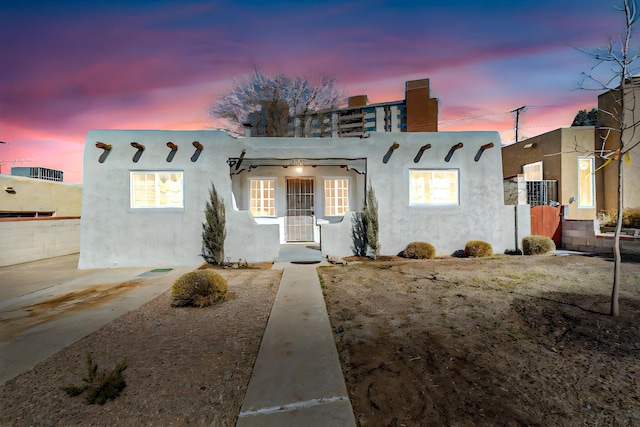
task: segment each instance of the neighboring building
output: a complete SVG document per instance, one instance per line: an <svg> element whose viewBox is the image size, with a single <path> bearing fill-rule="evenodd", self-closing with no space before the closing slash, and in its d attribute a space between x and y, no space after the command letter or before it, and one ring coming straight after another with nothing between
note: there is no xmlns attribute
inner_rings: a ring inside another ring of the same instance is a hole
<svg viewBox="0 0 640 427"><path fill-rule="evenodd" d="M598 96L598 116L600 124L599 136L595 149L598 155L608 155L614 157L613 153L620 148L620 134L610 129L619 129L620 125L615 120L616 112L620 111L620 88L605 92ZM640 127L630 125L640 123L640 76L633 76L628 82L627 95L625 101L625 117L628 127L624 136L627 147L640 141ZM630 163L625 162L623 169L623 207L628 208L640 208L640 158L637 154L640 148L636 147L630 154L629 159ZM602 169L597 185L601 196L598 202L598 210L617 209L618 193L617 187L618 179L618 164L614 161Z"/></svg>
<svg viewBox="0 0 640 427"><path fill-rule="evenodd" d="M214 184L226 207L226 225L225 256L252 262L274 261L278 256L281 244L289 242L315 242L320 244L323 255L346 256L352 254L352 213L362 209L367 186L372 185L379 203L381 254L398 254L410 241L427 241L433 244L439 254L450 254L462 248L469 239L489 241L496 253L517 247L521 238L530 233L529 205L505 206L503 202L500 141L497 132L415 133L372 132L368 139L272 138L232 138L222 131L110 131L89 131L85 149L83 187L83 211L79 268L175 265L196 265L202 262L202 225L210 188Z"/></svg>
<svg viewBox="0 0 640 427"><path fill-rule="evenodd" d="M11 167L11 175L18 176L22 176L39 179L59 182L63 182L63 171L39 167Z"/></svg>
<svg viewBox="0 0 640 427"><path fill-rule="evenodd" d="M320 112L311 113L303 117L291 117L287 119L287 110L278 103L273 103L263 106L264 116L258 121L259 125L249 131L251 136L282 134L281 128L284 122L288 123L288 131L287 136L292 137L298 136L331 138L344 137L363 137L372 132L438 132L438 100L430 96L429 78L405 82L405 100L369 104L366 94L349 97L347 107L333 110L324 110Z"/></svg>
<svg viewBox="0 0 640 427"><path fill-rule="evenodd" d="M29 177L9 175L0 175L0 247L0 266L11 265L79 252L80 242L80 219L82 203L82 186L78 184L69 184L42 179L34 179Z"/></svg>
<svg viewBox="0 0 640 427"><path fill-rule="evenodd" d="M78 184L70 184L43 179L35 179L23 176L7 175L0 175L0 218L51 217L77 217L81 216L82 194L82 186Z"/></svg>
<svg viewBox="0 0 640 427"><path fill-rule="evenodd" d="M592 126L561 128L502 147L502 166L504 179L511 179L520 175L525 184L519 187L517 196L523 201L522 191L526 192L524 201L532 206L543 205L563 205L568 206L565 212L566 219L596 219L598 194L596 185L598 173L594 173L599 163L594 154L596 129Z"/></svg>

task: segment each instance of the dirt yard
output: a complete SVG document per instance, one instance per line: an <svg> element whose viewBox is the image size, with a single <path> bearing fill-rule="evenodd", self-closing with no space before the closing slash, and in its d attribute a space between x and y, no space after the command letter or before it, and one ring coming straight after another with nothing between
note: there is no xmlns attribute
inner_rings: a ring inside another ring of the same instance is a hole
<svg viewBox="0 0 640 427"><path fill-rule="evenodd" d="M601 258L575 256L499 257L488 259L445 258L425 261L411 261L394 258L319 269L346 381L358 423L364 426L640 426L640 263L624 263L620 319L607 316L613 263ZM282 272L267 270L221 270L229 282L229 300L207 309L171 308L168 293L119 318L0 387L0 426L234 426ZM103 405L86 405L81 397L69 398L58 387L79 382L85 374L88 351L101 368L112 368L124 358L128 366L124 373L127 385L120 397Z"/></svg>
<svg viewBox="0 0 640 427"><path fill-rule="evenodd" d="M342 366L357 421L362 426L632 426L640 423L640 263L623 263L621 316L615 319L608 316L613 263L602 258L578 256L501 256L488 259L466 259L448 258L420 261L392 259L319 269Z"/></svg>
<svg viewBox="0 0 640 427"><path fill-rule="evenodd" d="M228 300L216 306L204 308L172 308L170 293L166 292L143 306L113 321L15 378L0 386L0 426L7 426L234 426L241 406L269 314L279 285L281 271L249 270L218 270L229 282ZM126 388L118 398L101 406L85 404L82 397L69 397L58 388L72 383L81 384L86 372L86 353L91 353L100 370L111 369L124 358L128 366L124 373Z"/></svg>

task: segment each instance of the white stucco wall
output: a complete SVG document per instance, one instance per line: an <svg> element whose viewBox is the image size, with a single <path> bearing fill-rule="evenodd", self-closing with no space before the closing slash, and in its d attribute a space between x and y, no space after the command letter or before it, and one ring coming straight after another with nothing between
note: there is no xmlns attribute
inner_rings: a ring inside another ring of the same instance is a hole
<svg viewBox="0 0 640 427"><path fill-rule="evenodd" d="M473 239L487 240L497 253L514 247L515 235L514 207L504 207L499 134L492 132L427 133L371 133L369 138L312 139L284 138L231 138L221 131L90 131L87 136L84 165L80 268L120 266L196 265L201 263L201 227L209 188L213 181L227 208L227 236L224 253L234 260L240 258L253 262L274 260L279 250L280 234L278 224L258 225L247 210L233 210L231 181L227 159L239 157L245 149L245 159L366 159L368 181L374 187L379 203L381 254L397 254L409 241L424 240L434 244L438 254L449 254L464 247L465 241ZM184 209L130 209L130 171L155 171L176 170L184 172ZM409 206L409 174L411 169L444 169L459 169L460 204L453 206ZM339 223L323 225L323 254L327 250L336 251L338 256L350 254L350 217ZM97 162L102 150L95 147L97 140L112 145L111 153L104 163ZM131 160L136 150L129 145L133 140L147 147L137 164ZM198 141L205 147L196 163L189 160L194 152L192 141ZM172 162L165 161L170 150L165 146L170 141L180 146ZM432 144L417 164L413 161L419 148L427 143ZM463 142L464 147L456 151L448 163L444 160L452 145ZM481 145L494 142L494 148L485 150L479 161L473 161ZM385 165L383 158L394 141L400 144ZM529 231L528 219L523 215L518 225ZM243 195L235 194L238 207L244 207ZM242 192L242 180L233 184L233 190ZM359 188L355 194L357 203L364 189ZM364 187L364 177L360 177L358 187Z"/></svg>

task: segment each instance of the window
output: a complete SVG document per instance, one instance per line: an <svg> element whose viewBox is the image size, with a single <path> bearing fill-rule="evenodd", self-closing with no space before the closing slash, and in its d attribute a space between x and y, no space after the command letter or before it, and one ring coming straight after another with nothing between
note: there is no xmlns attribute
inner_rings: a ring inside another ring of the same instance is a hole
<svg viewBox="0 0 640 427"><path fill-rule="evenodd" d="M543 181L543 161L538 162L531 163L522 166L522 170L524 175L525 181Z"/></svg>
<svg viewBox="0 0 640 427"><path fill-rule="evenodd" d="M179 171L165 171L161 172L147 171L142 172L131 172L130 177L131 190L130 191L130 204L131 208L183 208L183 172Z"/></svg>
<svg viewBox="0 0 640 427"><path fill-rule="evenodd" d="M594 197L594 158L590 157L578 157L578 194L579 192L578 205L579 208L595 208Z"/></svg>
<svg viewBox="0 0 640 427"><path fill-rule="evenodd" d="M328 179L324 180L324 184L325 216L343 216L349 209L349 179Z"/></svg>
<svg viewBox="0 0 640 427"><path fill-rule="evenodd" d="M458 170L449 169L447 170L410 170L410 205L432 204L445 205L455 205L459 204Z"/></svg>
<svg viewBox="0 0 640 427"><path fill-rule="evenodd" d="M253 215L258 217L269 216L275 216L275 179L250 179L250 210Z"/></svg>

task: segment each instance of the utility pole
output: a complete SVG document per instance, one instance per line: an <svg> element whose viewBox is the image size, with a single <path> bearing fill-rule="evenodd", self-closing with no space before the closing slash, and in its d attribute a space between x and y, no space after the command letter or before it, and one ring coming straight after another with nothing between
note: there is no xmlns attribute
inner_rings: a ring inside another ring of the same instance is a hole
<svg viewBox="0 0 640 427"><path fill-rule="evenodd" d="M520 113L524 111L526 108L526 106L522 106L520 107L515 109L510 112L516 114L515 125L515 141L517 144L518 140L519 120Z"/></svg>

